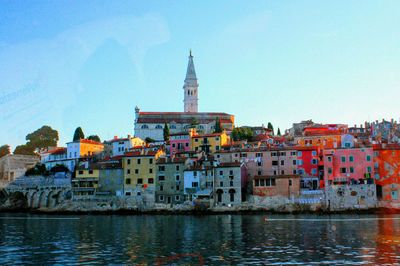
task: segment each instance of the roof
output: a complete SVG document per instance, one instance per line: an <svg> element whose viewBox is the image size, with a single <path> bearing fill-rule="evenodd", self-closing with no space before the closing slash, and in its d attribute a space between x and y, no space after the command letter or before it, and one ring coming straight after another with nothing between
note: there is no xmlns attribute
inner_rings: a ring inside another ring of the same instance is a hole
<svg viewBox="0 0 400 266"><path fill-rule="evenodd" d="M176 158L166 157L162 157L157 160L156 164L168 164L181 163L185 163L187 159L186 158L174 157Z"/></svg>
<svg viewBox="0 0 400 266"><path fill-rule="evenodd" d="M83 143L97 145L101 145L103 146L104 144L100 142L95 141L86 139L80 139L79 141L75 141L69 142L66 144L71 143Z"/></svg>
<svg viewBox="0 0 400 266"><path fill-rule="evenodd" d="M218 165L217 166L218 168L231 167L240 167L241 165L241 163L239 162L224 162L226 163L221 163Z"/></svg>
<svg viewBox="0 0 400 266"><path fill-rule="evenodd" d="M190 112L139 112L139 116L136 123L156 123L161 124L168 123L172 123L174 122L180 124L191 124L194 118L201 124L207 124L215 121L217 116L218 118L219 116L221 124L233 124L234 120L234 116L226 113L215 112L217 113L209 112L198 112L194 113Z"/></svg>
<svg viewBox="0 0 400 266"><path fill-rule="evenodd" d="M51 155L54 155L63 154L67 152L67 148L63 147L60 147L56 148L46 152L47 153Z"/></svg>
<svg viewBox="0 0 400 266"><path fill-rule="evenodd" d="M220 136L225 133L212 133L210 134L201 134L193 135L192 138L196 138L211 137L215 137Z"/></svg>
<svg viewBox="0 0 400 266"><path fill-rule="evenodd" d="M149 150L147 150L142 151L133 151L125 153L124 157L154 157L157 153L158 151Z"/></svg>

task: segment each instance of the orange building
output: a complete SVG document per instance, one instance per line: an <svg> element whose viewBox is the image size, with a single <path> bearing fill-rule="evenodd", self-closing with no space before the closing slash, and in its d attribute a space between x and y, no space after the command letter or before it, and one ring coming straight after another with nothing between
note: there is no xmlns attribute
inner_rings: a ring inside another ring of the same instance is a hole
<svg viewBox="0 0 400 266"><path fill-rule="evenodd" d="M381 203L383 207L394 208L400 208L400 196L399 198L400 190L400 145L396 144L377 144L373 145L374 155L374 173L375 181L377 185L377 196Z"/></svg>

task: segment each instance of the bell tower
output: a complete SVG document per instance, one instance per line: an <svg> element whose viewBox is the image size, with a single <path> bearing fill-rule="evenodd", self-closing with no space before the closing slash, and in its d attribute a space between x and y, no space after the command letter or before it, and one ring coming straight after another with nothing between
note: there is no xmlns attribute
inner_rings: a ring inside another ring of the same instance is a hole
<svg viewBox="0 0 400 266"><path fill-rule="evenodd" d="M184 81L184 87L183 85L184 93L184 112L193 112L197 113L198 111L198 84L196 75L195 70L192 53L190 49L189 59L187 68L186 77Z"/></svg>

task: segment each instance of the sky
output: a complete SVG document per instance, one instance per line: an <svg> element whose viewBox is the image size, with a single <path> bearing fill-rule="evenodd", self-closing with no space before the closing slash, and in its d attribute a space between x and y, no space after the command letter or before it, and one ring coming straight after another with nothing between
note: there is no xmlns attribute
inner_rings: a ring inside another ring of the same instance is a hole
<svg viewBox="0 0 400 266"><path fill-rule="evenodd" d="M269 122L282 131L300 120L312 119L316 122L358 124L373 120L400 119L400 1L218 1L61 1L17 1L0 0L0 145L9 144L13 150L17 144L25 144L25 136L46 124L59 131L61 146L72 139L75 128L81 126L86 135L97 134L103 140L134 133L134 109L136 105L143 111L183 111L183 87L189 52L192 48L199 85L199 112L218 111L235 114L236 125L265 125Z"/></svg>

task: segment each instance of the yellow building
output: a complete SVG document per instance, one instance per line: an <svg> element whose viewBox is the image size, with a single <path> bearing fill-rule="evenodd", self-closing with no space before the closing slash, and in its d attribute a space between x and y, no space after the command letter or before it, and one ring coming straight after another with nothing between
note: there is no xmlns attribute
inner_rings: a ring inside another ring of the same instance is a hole
<svg viewBox="0 0 400 266"><path fill-rule="evenodd" d="M191 138L190 142L191 146L190 146L192 151L203 151L207 153L213 153L217 151L220 151L222 146L227 144L231 141L230 140L229 134L228 136L225 131L221 133L205 134L198 134L193 131L190 134Z"/></svg>
<svg viewBox="0 0 400 266"><path fill-rule="evenodd" d="M99 179L99 170L97 169L92 169L86 165L82 165L84 166L79 166L75 173L76 174L75 178L71 180L72 186L72 190L74 198L79 197L89 197L94 196L96 191L97 191Z"/></svg>
<svg viewBox="0 0 400 266"><path fill-rule="evenodd" d="M123 168L124 172L124 194L128 196L136 194L133 194L149 187L155 188L156 168L156 161L160 156L165 155L164 151L160 149L156 151L149 149L148 150L142 149L144 150L130 152L126 153L123 158L122 163Z"/></svg>

